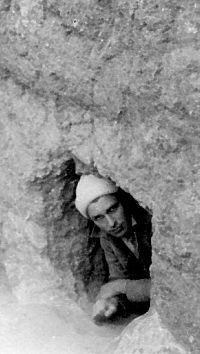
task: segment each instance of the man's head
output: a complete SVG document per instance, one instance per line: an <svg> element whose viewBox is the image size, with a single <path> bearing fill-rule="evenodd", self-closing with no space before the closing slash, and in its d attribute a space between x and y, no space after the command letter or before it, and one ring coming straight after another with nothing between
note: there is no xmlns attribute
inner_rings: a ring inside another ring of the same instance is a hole
<svg viewBox="0 0 200 354"><path fill-rule="evenodd" d="M108 180L91 175L82 176L77 186L76 195L76 199L75 203L77 208L81 213L85 217L90 219L102 230L116 237L122 237L128 231L131 222L130 217L119 200L117 193L118 189L115 184Z"/></svg>

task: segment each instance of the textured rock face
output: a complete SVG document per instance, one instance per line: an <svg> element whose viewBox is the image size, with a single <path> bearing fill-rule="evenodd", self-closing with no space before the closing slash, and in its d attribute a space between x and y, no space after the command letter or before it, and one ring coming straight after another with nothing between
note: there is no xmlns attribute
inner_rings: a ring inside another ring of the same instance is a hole
<svg viewBox="0 0 200 354"><path fill-rule="evenodd" d="M138 353L159 354L167 353L168 354L185 354L187 353L185 349L175 341L173 337L167 329L163 325L157 313L152 311L153 312L141 317L129 324L122 333L119 338L115 339L114 344L115 345L114 354L134 354Z"/></svg>
<svg viewBox="0 0 200 354"><path fill-rule="evenodd" d="M200 188L199 175L199 79L200 56L199 47L199 28L200 6L197 1L189 0L180 2L176 0L100 1L94 0L80 1L5 0L0 3L0 85L1 169L0 177L1 237L2 259L12 286L18 297L25 300L29 297L57 296L57 290L65 288L74 297L72 272L82 281L81 270L85 269L89 278L92 266L85 260L84 267L80 266L82 260L88 252L85 242L79 243L79 236L84 238L86 225L74 210L73 197L77 176L70 164L72 156L77 162L77 173L98 170L103 176L109 176L123 188L128 189L140 203L151 208L154 216L153 259L152 271L153 283L152 294L155 305L163 321L178 339L194 353L198 353L200 320L199 297L199 276L200 272L199 233ZM83 285L87 287L87 280Z"/></svg>

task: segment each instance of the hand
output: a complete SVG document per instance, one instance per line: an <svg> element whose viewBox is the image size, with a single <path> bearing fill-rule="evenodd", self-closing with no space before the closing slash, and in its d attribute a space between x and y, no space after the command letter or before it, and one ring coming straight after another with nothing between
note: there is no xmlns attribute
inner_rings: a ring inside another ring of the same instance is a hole
<svg viewBox="0 0 200 354"><path fill-rule="evenodd" d="M105 299L110 298L118 294L125 293L126 283L126 279L119 279L107 283L101 287L98 297L98 299Z"/></svg>
<svg viewBox="0 0 200 354"><path fill-rule="evenodd" d="M111 317L117 310L118 301L116 298L112 298L110 299L101 299L96 302L93 307L93 312L92 316L94 320L103 320L103 319Z"/></svg>

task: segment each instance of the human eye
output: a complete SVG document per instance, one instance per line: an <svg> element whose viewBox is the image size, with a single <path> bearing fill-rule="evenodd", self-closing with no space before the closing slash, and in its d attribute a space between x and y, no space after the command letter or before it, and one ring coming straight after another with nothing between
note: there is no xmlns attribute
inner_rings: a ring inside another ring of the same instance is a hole
<svg viewBox="0 0 200 354"><path fill-rule="evenodd" d="M109 208L108 213L111 213L117 210L119 205L119 203L115 203L114 205Z"/></svg>
<svg viewBox="0 0 200 354"><path fill-rule="evenodd" d="M93 220L95 221L99 221L103 219L105 217L102 215L99 215L95 216Z"/></svg>

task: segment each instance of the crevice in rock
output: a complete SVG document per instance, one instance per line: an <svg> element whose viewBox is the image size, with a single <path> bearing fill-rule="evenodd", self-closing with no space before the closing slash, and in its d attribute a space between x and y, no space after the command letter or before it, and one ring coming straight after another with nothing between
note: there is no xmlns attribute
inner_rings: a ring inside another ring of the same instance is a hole
<svg viewBox="0 0 200 354"><path fill-rule="evenodd" d="M44 221L47 232L47 242L46 255L50 260L56 270L62 279L63 287L67 289L68 285L68 277L69 271L73 276L74 282L73 286L75 291L77 300L86 295L90 301L94 301L101 285L107 281L109 276L108 269L103 250L100 245L98 234L90 236L94 225L83 218L75 208L74 202L76 186L80 177L76 171L80 174L85 173L97 173L93 167L88 167L80 163L76 165L75 161L72 157L61 166L59 171L53 171L48 175L33 181L33 186L42 192L45 207L44 216ZM135 200L128 194L121 190L121 194L124 198L128 195L135 204L136 212L139 213L141 208L136 200ZM150 215L150 210L146 211L142 208L143 211Z"/></svg>

